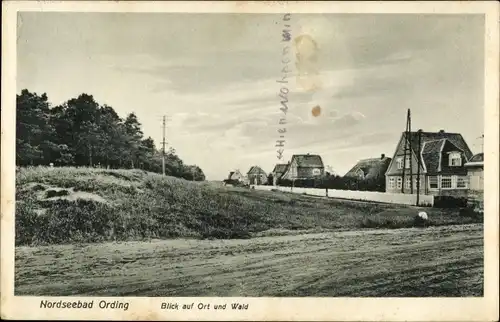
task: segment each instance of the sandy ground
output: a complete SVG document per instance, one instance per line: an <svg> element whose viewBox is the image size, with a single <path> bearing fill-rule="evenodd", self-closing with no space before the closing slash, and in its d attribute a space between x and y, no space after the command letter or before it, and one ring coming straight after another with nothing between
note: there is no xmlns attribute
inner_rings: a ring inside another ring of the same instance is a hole
<svg viewBox="0 0 500 322"><path fill-rule="evenodd" d="M248 240L166 240L160 241L26 247L16 247L16 295L47 295L58 296L71 295L94 296L333 296L365 297L430 296L483 296L483 225L469 225L434 227L423 229L370 230L305 234L289 236L261 237Z"/></svg>

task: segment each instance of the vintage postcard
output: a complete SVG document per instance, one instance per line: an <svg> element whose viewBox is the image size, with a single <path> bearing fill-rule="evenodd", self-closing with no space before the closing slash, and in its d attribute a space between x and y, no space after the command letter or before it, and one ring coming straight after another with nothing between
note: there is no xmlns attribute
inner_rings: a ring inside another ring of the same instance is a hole
<svg viewBox="0 0 500 322"><path fill-rule="evenodd" d="M1 206L1 316L5 319L299 321L493 321L498 319L499 43L498 2L236 2L6 1L2 5Z"/></svg>

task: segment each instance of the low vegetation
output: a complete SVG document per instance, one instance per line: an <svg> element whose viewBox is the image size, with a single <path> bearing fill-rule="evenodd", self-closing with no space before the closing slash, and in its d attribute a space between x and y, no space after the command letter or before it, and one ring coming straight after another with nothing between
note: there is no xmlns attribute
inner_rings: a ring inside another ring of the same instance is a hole
<svg viewBox="0 0 500 322"><path fill-rule="evenodd" d="M209 182L194 182L172 177L166 177L153 173L140 170L111 170L87 168L62 168L33 167L18 169L16 175L16 245L34 245L154 239L185 238L232 239L248 238L275 231L333 230L365 228L391 228L418 227L424 225L414 220L419 208L405 206L389 205L311 197L286 193L263 191L234 187L225 187ZM430 215L424 226L436 226L482 222L481 216L454 209L424 209Z"/></svg>

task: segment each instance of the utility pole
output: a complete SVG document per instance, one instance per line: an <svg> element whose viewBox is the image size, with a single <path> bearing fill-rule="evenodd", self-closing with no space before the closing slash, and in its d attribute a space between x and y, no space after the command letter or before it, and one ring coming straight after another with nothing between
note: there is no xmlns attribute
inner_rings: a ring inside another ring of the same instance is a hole
<svg viewBox="0 0 500 322"><path fill-rule="evenodd" d="M409 157L410 179L410 193L413 194L413 178L412 159L413 153L412 146L412 142L411 123L411 112L409 108L408 110L408 132L410 137L409 142L409 151L410 159Z"/></svg>
<svg viewBox="0 0 500 322"><path fill-rule="evenodd" d="M420 184L420 177L421 157L421 136L422 132L420 129L418 132L418 150L417 159L418 157L417 166L417 189L416 206L420 205L419 204Z"/></svg>
<svg viewBox="0 0 500 322"><path fill-rule="evenodd" d="M162 147L162 173L164 177L165 175L165 146L166 142L165 140L166 122L166 117L164 114L163 118L162 127L163 132Z"/></svg>
<svg viewBox="0 0 500 322"><path fill-rule="evenodd" d="M411 133L411 118L410 109L408 109L407 114L407 120L406 129L404 135L405 140L404 144L403 163L402 176L401 189L401 193L403 193L404 195L405 183L406 159L407 154L408 150L408 143L410 146L409 145L410 153L410 182L411 184L411 174L412 176L411 169L411 138L409 137ZM412 185L410 184L411 190L411 192L413 192Z"/></svg>

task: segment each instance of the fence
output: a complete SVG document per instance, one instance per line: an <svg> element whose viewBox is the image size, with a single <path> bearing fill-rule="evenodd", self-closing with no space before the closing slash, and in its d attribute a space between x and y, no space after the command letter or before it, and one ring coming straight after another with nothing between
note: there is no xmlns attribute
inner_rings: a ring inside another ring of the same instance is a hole
<svg viewBox="0 0 500 322"><path fill-rule="evenodd" d="M380 192L362 191L342 190L311 188L305 188L274 186L258 186L254 185L252 187L258 190L276 190L286 192L291 192L299 194L303 194L326 197L347 199L354 200L379 202L396 204L415 205L417 194L399 194ZM419 200L419 206L434 206L434 196L430 195L420 195Z"/></svg>

